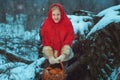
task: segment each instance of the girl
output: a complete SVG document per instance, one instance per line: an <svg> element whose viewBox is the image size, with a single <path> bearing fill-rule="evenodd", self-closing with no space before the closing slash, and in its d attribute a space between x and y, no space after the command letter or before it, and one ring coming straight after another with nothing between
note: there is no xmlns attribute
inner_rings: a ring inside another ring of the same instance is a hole
<svg viewBox="0 0 120 80"><path fill-rule="evenodd" d="M63 8L61 4L57 3L55 3L51 5L49 10L48 12L48 16L45 20L42 26L41 31L41 35L43 47L43 53L46 58L47 60L48 58L49 63L52 64L59 63L61 60L61 62L70 60L73 56L73 52L71 48L72 44L72 40L73 41L75 37L73 27Z"/></svg>

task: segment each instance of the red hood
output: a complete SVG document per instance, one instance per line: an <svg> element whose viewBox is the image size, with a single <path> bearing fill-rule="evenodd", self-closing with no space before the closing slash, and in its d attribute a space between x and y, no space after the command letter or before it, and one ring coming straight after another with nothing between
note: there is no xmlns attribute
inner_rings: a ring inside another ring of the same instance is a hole
<svg viewBox="0 0 120 80"><path fill-rule="evenodd" d="M55 3L51 5L48 12L48 18L51 22L55 23L54 22L52 18L52 13L51 9L55 6L58 6L60 8L61 14L61 19L59 23L58 24L64 20L66 21L68 19L64 10L61 4L57 3Z"/></svg>

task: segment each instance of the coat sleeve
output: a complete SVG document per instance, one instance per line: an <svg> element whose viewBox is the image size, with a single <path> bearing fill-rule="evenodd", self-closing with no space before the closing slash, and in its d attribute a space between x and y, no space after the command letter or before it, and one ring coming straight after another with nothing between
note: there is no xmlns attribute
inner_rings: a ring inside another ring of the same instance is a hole
<svg viewBox="0 0 120 80"><path fill-rule="evenodd" d="M75 38L74 30L71 22L70 22L68 26L67 24L68 29L67 32L68 30L67 35L66 37L65 35L65 38L64 45L68 45L71 46L73 41Z"/></svg>
<svg viewBox="0 0 120 80"><path fill-rule="evenodd" d="M49 38L47 34L47 30L45 24L43 24L41 30L40 31L42 43L43 46L50 46Z"/></svg>

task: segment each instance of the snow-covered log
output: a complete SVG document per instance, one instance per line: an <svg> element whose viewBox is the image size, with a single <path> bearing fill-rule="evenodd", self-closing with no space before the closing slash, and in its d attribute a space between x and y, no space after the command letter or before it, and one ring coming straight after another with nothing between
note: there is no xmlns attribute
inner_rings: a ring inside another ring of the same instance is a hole
<svg viewBox="0 0 120 80"><path fill-rule="evenodd" d="M0 52L0 54L5 55L3 56L7 56L5 57L10 61L23 62L27 64L29 64L33 62L33 61L28 60L19 56L17 56L17 55L13 53L9 53L4 50L2 50L0 49L1 54Z"/></svg>
<svg viewBox="0 0 120 80"><path fill-rule="evenodd" d="M26 64L19 62L13 62L15 63L11 62L9 63L7 63L3 65L0 65L0 73L1 73L14 68L17 67L21 66L25 66Z"/></svg>
<svg viewBox="0 0 120 80"><path fill-rule="evenodd" d="M41 70L41 68L39 67L45 59L44 57L42 58L41 58L37 60L29 65L24 64L20 63L10 63L0 66L0 70L1 72L6 71L6 72L0 74L0 80L34 80L35 78L35 76L36 72L40 72Z"/></svg>

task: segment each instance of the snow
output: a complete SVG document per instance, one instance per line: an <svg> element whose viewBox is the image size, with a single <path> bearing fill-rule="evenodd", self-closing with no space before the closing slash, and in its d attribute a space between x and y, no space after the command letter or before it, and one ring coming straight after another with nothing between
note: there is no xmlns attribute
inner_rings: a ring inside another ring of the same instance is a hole
<svg viewBox="0 0 120 80"><path fill-rule="evenodd" d="M0 65L0 72L5 71L3 72L7 72L7 74L5 73L0 74L0 80L34 80L35 76L36 71L37 72L40 72L41 70L42 69L38 67L41 66L42 62L46 59L43 57L39 59L29 65L22 63L16 62L18 63L7 63L3 65Z"/></svg>
<svg viewBox="0 0 120 80"><path fill-rule="evenodd" d="M70 19L73 25L74 31L76 35L79 30L82 36L83 35L85 34L85 31L89 31L88 27L93 25L91 21L92 19L92 17L86 16L78 16L72 15L68 15L68 16ZM86 22L84 20L90 20Z"/></svg>
<svg viewBox="0 0 120 80"><path fill-rule="evenodd" d="M112 7L104 10L97 14L97 16L102 17L102 18L91 30L86 37L87 38L93 33L101 29L102 29L109 24L113 22L116 23L116 22L120 22L120 17L119 13L120 15L119 8L120 10L120 5L119 5Z"/></svg>
<svg viewBox="0 0 120 80"><path fill-rule="evenodd" d="M13 19L10 18L13 17L9 15L7 19L8 24L7 22L7 24L3 23L0 23L0 42L1 44L0 49L6 51L7 53L11 53L14 54L14 55L19 57L20 55L20 57L30 61L30 60L34 60L33 61L37 59L38 58L38 54L37 47L33 47L36 46L37 46L37 42L39 41L40 37L39 38L39 33L36 32L36 30L28 31L23 28L25 27L24 24L26 15L22 14L16 15L17 18L16 21L13 22ZM30 56L24 56L29 54L26 53L32 53L30 54L28 55ZM32 46L33 45L35 46ZM24 46L26 47L23 47ZM9 49L10 48L12 49Z"/></svg>
<svg viewBox="0 0 120 80"><path fill-rule="evenodd" d="M117 80L117 78L120 74L120 66L119 68L115 68L111 74L110 78L109 76L107 80Z"/></svg>
<svg viewBox="0 0 120 80"><path fill-rule="evenodd" d="M4 55L0 54L0 65L5 64L7 61L7 59Z"/></svg>
<svg viewBox="0 0 120 80"><path fill-rule="evenodd" d="M10 73L11 73L13 74L9 77L12 78L14 80L34 80L36 68L38 68L38 66L40 66L45 59L43 56L42 58L41 58L29 65L25 66L15 67L17 68L12 69ZM19 78L18 77L16 77L14 76L19 76L19 77L20 78L18 79L15 78ZM39 71L40 71L40 70L39 69ZM20 74L22 75L19 75ZM23 76L24 76L24 77L23 78Z"/></svg>
<svg viewBox="0 0 120 80"><path fill-rule="evenodd" d="M41 66L42 62L46 59L43 57L39 59L38 58L38 54L37 47L38 47L36 43L40 40L39 34L36 30L28 31L24 29L25 26L23 25L26 20L26 16L28 16L23 14L17 15L16 16L16 20L17 21L13 22L13 18L12 16L7 14L6 16L7 23L0 23L0 50L3 50L7 52L8 53L13 54L24 59L29 61L33 61L33 63L29 64L27 64L19 62L15 63L16 62L7 62L7 59L2 55L0 55L0 80L34 80L36 71L39 72L42 70L39 66ZM120 5L118 5L104 10L97 14L97 16L102 17L102 18L97 24L93 26L92 19L93 21L93 18L89 16L82 16L68 15L73 25L74 31L76 35L79 30L80 32L80 34L85 36L87 38L93 33L99 30L104 28L107 25L113 22L116 23L116 22L120 22ZM111 74L108 78L107 80L117 80L117 76L120 74L120 68L115 68ZM33 42L33 43L29 45L28 42L27 41ZM28 45L24 45L20 43L28 44ZM22 46L27 46L25 47L20 47ZM11 49L7 48L9 47L13 49ZM89 28L90 26L91 30ZM87 32L87 36L86 34Z"/></svg>

